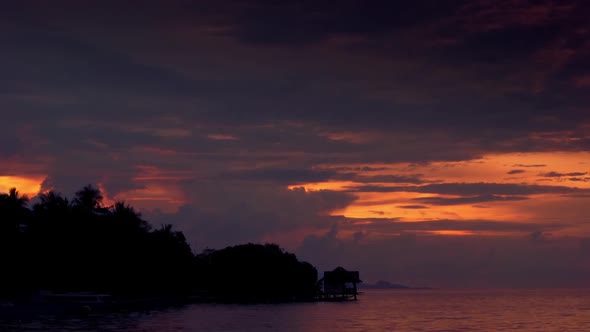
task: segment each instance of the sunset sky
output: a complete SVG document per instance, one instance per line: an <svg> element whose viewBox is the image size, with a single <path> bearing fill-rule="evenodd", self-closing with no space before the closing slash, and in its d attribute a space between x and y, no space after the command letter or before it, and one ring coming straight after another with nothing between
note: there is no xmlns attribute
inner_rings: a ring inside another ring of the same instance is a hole
<svg viewBox="0 0 590 332"><path fill-rule="evenodd" d="M323 270L339 265L361 271L361 278L369 282L380 280L438 287L590 287L590 2L582 0L420 0L408 1L362 0L86 1L23 1L4 2L0 8L0 131L0 193L14 187L31 196L52 189L69 196L89 182L104 190L107 205L120 199L138 208L152 225L171 223L185 233L195 251L247 242L275 242Z"/></svg>

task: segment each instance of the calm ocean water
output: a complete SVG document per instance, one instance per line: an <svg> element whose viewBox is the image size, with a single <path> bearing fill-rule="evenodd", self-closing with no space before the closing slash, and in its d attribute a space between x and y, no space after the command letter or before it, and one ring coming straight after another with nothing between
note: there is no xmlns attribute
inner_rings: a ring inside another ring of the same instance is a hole
<svg viewBox="0 0 590 332"><path fill-rule="evenodd" d="M100 331L111 332L212 331L512 331L590 331L590 289L577 290L510 290L478 291L434 290L367 290L357 302L335 303L312 303L269 305L221 305L201 304L191 305L180 308L149 312L128 314L91 315L84 318L61 318L49 317L23 322L0 322L0 331Z"/></svg>

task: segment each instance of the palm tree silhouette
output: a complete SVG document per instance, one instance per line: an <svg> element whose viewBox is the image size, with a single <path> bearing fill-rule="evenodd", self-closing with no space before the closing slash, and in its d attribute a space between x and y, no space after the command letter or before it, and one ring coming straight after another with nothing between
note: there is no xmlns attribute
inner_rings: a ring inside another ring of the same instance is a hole
<svg viewBox="0 0 590 332"><path fill-rule="evenodd" d="M104 197L99 189L94 187L93 185L89 184L75 194L75 198L73 202L75 208L82 211L90 214L104 212L105 208L104 210L102 203Z"/></svg>
<svg viewBox="0 0 590 332"><path fill-rule="evenodd" d="M4 218L3 222L0 222L0 232L18 232L19 229L24 223L29 211L27 205L30 199L25 195L21 195L16 188L10 188L8 193L4 193L0 194L0 209Z"/></svg>
<svg viewBox="0 0 590 332"><path fill-rule="evenodd" d="M146 221L141 218L141 213L137 212L132 206L128 205L123 201L117 201L110 209L111 215L115 221L121 223L118 228L142 232L146 232L150 230L150 226Z"/></svg>
<svg viewBox="0 0 590 332"><path fill-rule="evenodd" d="M33 211L38 215L63 216L71 207L70 203L67 198L64 197L60 194L53 191L48 192L39 194L38 197L40 201L33 206Z"/></svg>

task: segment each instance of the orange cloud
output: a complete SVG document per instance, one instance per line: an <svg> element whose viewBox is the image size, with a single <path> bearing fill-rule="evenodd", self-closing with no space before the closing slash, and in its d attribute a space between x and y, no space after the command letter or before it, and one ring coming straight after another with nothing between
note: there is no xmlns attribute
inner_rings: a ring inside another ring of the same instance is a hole
<svg viewBox="0 0 590 332"><path fill-rule="evenodd" d="M444 235L461 236L474 235L475 233L471 231L453 230L437 230L435 231L424 231L427 233L435 234L440 235Z"/></svg>
<svg viewBox="0 0 590 332"><path fill-rule="evenodd" d="M288 186L288 190L294 190L300 188L304 188L305 191L312 191L329 190L342 191L347 187L354 186L356 182L350 181L328 181L326 182L311 183L301 184L296 184Z"/></svg>
<svg viewBox="0 0 590 332"><path fill-rule="evenodd" d="M9 189L15 187L22 194L26 195L30 197L36 196L39 192L41 188L41 184L46 177L45 175L37 175L35 176L0 176L0 192L7 193Z"/></svg>
<svg viewBox="0 0 590 332"><path fill-rule="evenodd" d="M557 152L553 153L519 153L489 154L479 159L455 162L436 162L425 164L398 163L386 165L326 165L321 168L340 170L344 173L354 172L361 175L363 182L347 181L333 181L290 185L290 189L303 187L308 191L328 190L339 191L349 191L356 196L356 201L341 210L333 211L331 215L341 215L348 218L369 219L377 217L394 219L400 222L416 222L451 219L456 220L489 220L509 222L526 222L557 223L565 225L562 234L590 234L590 230L584 230L578 226L584 219L588 197L564 192L583 193L590 188L590 152ZM520 194L495 193L483 192L485 187L494 188L506 185L510 188L537 188L541 183L549 192L538 192L532 189ZM419 192L420 185L398 182L394 179L419 175L423 184L431 184L432 192ZM471 188L460 195L435 190L443 188L445 184ZM448 231L441 229L430 233L441 235L471 235L469 232ZM366 183L367 175L391 175L392 183L382 182L388 180L386 176L372 177L380 182ZM378 188L393 186L392 192L380 192ZM561 189L553 191L551 185ZM375 188L378 190L366 190L362 188ZM482 193L476 193L480 186Z"/></svg>
<svg viewBox="0 0 590 332"><path fill-rule="evenodd" d="M178 211L178 208L186 203L185 195L180 188L174 185L149 184L145 187L147 188L130 190L117 194L114 198L114 200L121 200L126 202L141 210L159 210L166 213L174 213Z"/></svg>

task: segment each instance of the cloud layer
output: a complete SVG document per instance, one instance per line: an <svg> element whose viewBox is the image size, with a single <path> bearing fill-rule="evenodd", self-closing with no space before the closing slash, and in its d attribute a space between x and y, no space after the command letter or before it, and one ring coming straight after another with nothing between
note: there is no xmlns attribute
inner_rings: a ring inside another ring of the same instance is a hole
<svg viewBox="0 0 590 332"><path fill-rule="evenodd" d="M5 141L0 146L0 192L14 185L31 195L53 188L68 195L87 183L99 183L109 201L124 200L139 208L152 223L174 223L186 232L195 250L249 241L276 241L324 265L332 261L361 266L368 276L458 286L470 276L484 285L522 285L527 258L535 262L528 271L546 273L539 285L576 285L582 281L564 274L588 276L588 255L582 256L590 229L587 205L590 194L590 119L588 18L590 7L584 0L370 1L345 0L340 2L235 0L217 2L145 1L139 6L133 2L29 1L6 4L0 14L0 71L0 127ZM477 254L462 256L476 242ZM412 255L403 258L405 249L412 248ZM392 256L392 261L369 257ZM581 243L577 250L568 243ZM549 253L549 247L563 248ZM456 269L442 268L442 262Z"/></svg>

